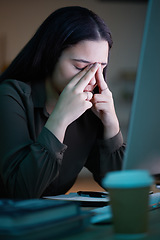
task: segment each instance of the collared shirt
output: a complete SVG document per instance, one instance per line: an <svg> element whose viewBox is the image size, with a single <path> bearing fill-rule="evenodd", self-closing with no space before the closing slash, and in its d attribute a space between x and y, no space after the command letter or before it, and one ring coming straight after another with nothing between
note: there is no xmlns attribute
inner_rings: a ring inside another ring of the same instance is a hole
<svg viewBox="0 0 160 240"><path fill-rule="evenodd" d="M46 110L45 105L46 97L44 83L37 83L32 85L16 80L5 80L0 85L0 175L0 197L23 198L38 198L45 195L53 195L62 194L66 192L71 188L83 166L87 167L93 174L96 181L100 184L103 177L109 171L116 170L121 168L122 160L125 146L123 143L121 132L111 139L105 140L102 138L103 126L99 118L95 116L91 110L87 110L84 114L71 124L68 127L65 134L64 142L62 143L44 126L49 116Z"/></svg>

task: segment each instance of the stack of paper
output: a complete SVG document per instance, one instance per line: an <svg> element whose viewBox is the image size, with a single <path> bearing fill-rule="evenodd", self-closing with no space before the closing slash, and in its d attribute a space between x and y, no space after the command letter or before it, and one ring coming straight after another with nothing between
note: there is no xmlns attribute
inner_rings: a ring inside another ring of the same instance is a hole
<svg viewBox="0 0 160 240"><path fill-rule="evenodd" d="M86 207L102 207L108 205L110 200L108 196L104 198L96 197L80 196L79 194L75 193L71 193L67 194L54 196L46 196L45 198L52 200L64 200L70 202L74 201L75 202L79 203L81 206Z"/></svg>

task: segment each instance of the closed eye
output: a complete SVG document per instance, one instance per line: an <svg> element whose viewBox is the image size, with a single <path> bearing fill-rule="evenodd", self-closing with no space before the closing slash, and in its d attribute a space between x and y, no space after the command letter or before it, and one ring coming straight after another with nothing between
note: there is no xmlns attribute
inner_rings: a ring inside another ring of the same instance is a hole
<svg viewBox="0 0 160 240"><path fill-rule="evenodd" d="M76 69L80 71L83 71L86 67L86 66L82 68L80 68L76 66L75 67Z"/></svg>

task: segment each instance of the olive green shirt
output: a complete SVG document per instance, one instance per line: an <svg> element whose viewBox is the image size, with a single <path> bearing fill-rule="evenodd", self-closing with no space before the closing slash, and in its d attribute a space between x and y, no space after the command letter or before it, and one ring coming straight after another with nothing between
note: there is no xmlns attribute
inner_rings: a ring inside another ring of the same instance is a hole
<svg viewBox="0 0 160 240"><path fill-rule="evenodd" d="M19 198L38 198L47 195L51 195L64 194L71 188L83 166L89 169L93 174L96 181L100 184L103 177L109 171L116 170L121 168L125 145L120 131L113 139L103 140L102 136L103 130L103 126L100 120L94 114L91 110L87 110L81 117L68 126L63 144L44 126L49 116L45 108L45 100L46 100L44 83L36 83L32 85L16 80L5 80L0 85L0 197Z"/></svg>

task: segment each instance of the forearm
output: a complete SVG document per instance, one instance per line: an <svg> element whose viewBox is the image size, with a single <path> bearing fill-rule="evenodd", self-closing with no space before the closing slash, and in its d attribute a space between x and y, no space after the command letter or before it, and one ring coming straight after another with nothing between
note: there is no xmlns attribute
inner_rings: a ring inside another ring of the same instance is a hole
<svg viewBox="0 0 160 240"><path fill-rule="evenodd" d="M123 138L121 132L119 132L116 136L107 140L105 140L101 139L97 140L96 144L93 149L86 163L86 167L92 172L94 177L99 184L100 184L101 180L105 175L107 172L115 170L120 170L122 166L124 152L125 148L125 144L123 142Z"/></svg>
<svg viewBox="0 0 160 240"><path fill-rule="evenodd" d="M46 128L55 135L60 142L63 143L64 138L67 126L64 121L62 117L62 119L59 118L55 115L51 115L47 121L45 125Z"/></svg>
<svg viewBox="0 0 160 240"><path fill-rule="evenodd" d="M61 162L63 157L63 152L66 148L66 146L60 143L48 130L44 128L38 138L36 142L31 144L24 149L19 149L19 151L15 149L14 153L8 154L6 158L3 166L4 166L10 166L6 169L3 167L2 175L7 190L11 198L39 198L43 193L50 183L53 182L59 173L59 170L61 166Z"/></svg>
<svg viewBox="0 0 160 240"><path fill-rule="evenodd" d="M120 131L119 122L115 114L115 119L113 119L109 124L108 122L107 126L104 126L104 134L103 136L105 140L110 139L116 136L119 132Z"/></svg>
<svg viewBox="0 0 160 240"><path fill-rule="evenodd" d="M0 89L0 110L1 114L0 123L1 128L0 141L0 173L3 183L3 187L7 194L5 194L13 198L23 198L40 197L51 182L53 182L59 173L63 156L66 146L60 142L53 133L43 126L43 120L38 118L40 115L35 112L32 100L30 87L26 84L16 81L10 80L3 84Z"/></svg>

